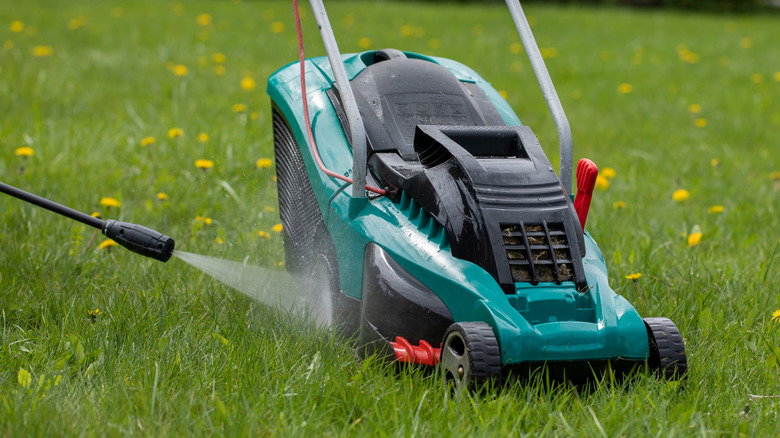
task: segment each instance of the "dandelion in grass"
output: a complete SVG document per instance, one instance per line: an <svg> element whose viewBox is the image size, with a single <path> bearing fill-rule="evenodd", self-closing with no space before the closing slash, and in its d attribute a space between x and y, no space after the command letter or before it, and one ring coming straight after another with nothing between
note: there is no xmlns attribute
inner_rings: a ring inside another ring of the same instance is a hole
<svg viewBox="0 0 780 438"><path fill-rule="evenodd" d="M98 218L98 219L102 218L102 216L100 212L94 211L96 212L91 213L90 217Z"/></svg>
<svg viewBox="0 0 780 438"><path fill-rule="evenodd" d="M40 46L35 46L33 49L32 54L37 57L48 57L53 55L54 50L52 46L38 45Z"/></svg>
<svg viewBox="0 0 780 438"><path fill-rule="evenodd" d="M616 172L614 168L608 167L604 167L600 173L606 178L611 179L615 177L616 176Z"/></svg>
<svg viewBox="0 0 780 438"><path fill-rule="evenodd" d="M97 318L102 312L97 308L93 309L95 310L88 310L88 314L90 318L93 323L96 322Z"/></svg>
<svg viewBox="0 0 780 438"><path fill-rule="evenodd" d="M740 46L743 48L747 49L752 47L753 43L753 42L752 38L748 37L744 37L740 39Z"/></svg>
<svg viewBox="0 0 780 438"><path fill-rule="evenodd" d="M753 73L750 78L752 83L756 84L760 84L763 80L763 75L759 73Z"/></svg>
<svg viewBox="0 0 780 438"><path fill-rule="evenodd" d="M224 66L220 65L216 65L213 70L215 74L220 75L220 76L225 74L226 70Z"/></svg>
<svg viewBox="0 0 780 438"><path fill-rule="evenodd" d="M26 370L22 368L20 368L17 374L17 380L20 385L25 388L29 387L32 381L30 373Z"/></svg>
<svg viewBox="0 0 780 438"><path fill-rule="evenodd" d="M25 27L24 23L18 20L15 20L11 22L10 27L10 31L14 33L19 33L23 32Z"/></svg>
<svg viewBox="0 0 780 438"><path fill-rule="evenodd" d="M162 192L158 192L156 196L159 201L166 201L170 198L169 197L166 193Z"/></svg>
<svg viewBox="0 0 780 438"><path fill-rule="evenodd" d="M250 77L243 77L240 83L241 88L246 91L251 91L255 89L256 84L254 79Z"/></svg>
<svg viewBox="0 0 780 438"><path fill-rule="evenodd" d="M204 143L208 142L209 138L209 135L206 133L200 133L198 136L198 140L203 143Z"/></svg>
<svg viewBox="0 0 780 438"><path fill-rule="evenodd" d="M105 239L99 244L98 249L110 249L111 247L118 246L118 243L111 239Z"/></svg>
<svg viewBox="0 0 780 438"><path fill-rule="evenodd" d="M363 49L367 49L371 47L372 41L370 38L366 37L361 37L358 41L358 46Z"/></svg>
<svg viewBox="0 0 780 438"><path fill-rule="evenodd" d="M636 282L640 278L641 278L643 274L641 273L632 273L625 276L626 279Z"/></svg>
<svg viewBox="0 0 780 438"><path fill-rule="evenodd" d="M205 171L212 168L214 164L212 160L204 159L199 159L195 161L195 166Z"/></svg>
<svg viewBox="0 0 780 438"><path fill-rule="evenodd" d="M775 81L780 82L780 71L774 73L773 77Z"/></svg>
<svg viewBox="0 0 780 438"><path fill-rule="evenodd" d="M595 186L596 189L601 190L606 190L609 186L609 180L605 177L604 176L599 174L596 179Z"/></svg>
<svg viewBox="0 0 780 438"><path fill-rule="evenodd" d="M173 139L182 137L184 135L184 131L182 129L177 127L172 127L174 128L169 129L168 134L169 138Z"/></svg>
<svg viewBox="0 0 780 438"><path fill-rule="evenodd" d="M687 245L689 248L692 247L699 245L701 241L703 234L704 233L698 232L694 232L690 234L689 234L687 238Z"/></svg>
<svg viewBox="0 0 780 438"><path fill-rule="evenodd" d="M439 49L441 45L441 41L437 38L432 38L428 40L428 47L431 49Z"/></svg>
<svg viewBox="0 0 780 438"><path fill-rule="evenodd" d="M714 168L718 168L720 165L720 160L716 158L712 158L710 161L711 166Z"/></svg>
<svg viewBox="0 0 780 438"><path fill-rule="evenodd" d="M272 32L273 33L277 34L281 33L285 30L285 26L283 22L277 21L271 24L270 28Z"/></svg>
<svg viewBox="0 0 780 438"><path fill-rule="evenodd" d="M121 204L117 199L110 197L102 197L99 202L99 205L111 208L112 207L118 208L122 205Z"/></svg>
<svg viewBox="0 0 780 438"><path fill-rule="evenodd" d="M625 208L626 207L626 203L623 201L617 201L613 203L613 209L616 210L620 210Z"/></svg>
<svg viewBox="0 0 780 438"><path fill-rule="evenodd" d="M724 206L720 205L713 205L708 208L708 213L711 214L719 214L724 212Z"/></svg>
<svg viewBox="0 0 780 438"><path fill-rule="evenodd" d="M276 211L276 208L272 206L264 206L263 208L263 212L267 213L271 213Z"/></svg>
<svg viewBox="0 0 780 438"><path fill-rule="evenodd" d="M85 17L81 16L71 19L68 23L68 28L71 30L77 30L82 27L86 25L87 21Z"/></svg>
<svg viewBox="0 0 780 438"><path fill-rule="evenodd" d="M690 104L688 107L688 112L692 114L698 114L701 112L702 108L700 104L694 103L695 104Z"/></svg>
<svg viewBox="0 0 780 438"><path fill-rule="evenodd" d="M247 107L245 104L241 103L237 104L234 104L232 107L232 111L236 113L241 113L246 112L247 108Z"/></svg>
<svg viewBox="0 0 780 438"><path fill-rule="evenodd" d="M541 48L540 51L541 54L544 59L548 59L555 58L558 56L558 52L557 48L551 47L549 48Z"/></svg>
<svg viewBox="0 0 780 438"><path fill-rule="evenodd" d="M285 266L285 262L283 261L279 261L277 264L277 266L281 268Z"/></svg>
<svg viewBox="0 0 780 438"><path fill-rule="evenodd" d="M414 28L410 25L406 24L402 26L401 25L400 32L401 36L407 37L412 35Z"/></svg>
<svg viewBox="0 0 780 438"><path fill-rule="evenodd" d="M499 90L499 94L500 94L502 98L507 99L508 97L508 93L504 90Z"/></svg>
<svg viewBox="0 0 780 438"><path fill-rule="evenodd" d="M522 44L518 42L515 42L510 45L510 49L511 53L515 54L519 54L523 52L523 48Z"/></svg>
<svg viewBox="0 0 780 438"><path fill-rule="evenodd" d="M148 136L143 138L142 138L140 142L140 146L145 147L154 144L155 140L156 139L152 136Z"/></svg>
<svg viewBox="0 0 780 438"><path fill-rule="evenodd" d="M632 93L633 89L633 86L629 83L621 83L618 88L618 92L621 94L628 94Z"/></svg>
<svg viewBox="0 0 780 438"><path fill-rule="evenodd" d="M258 236L262 238L268 239L271 237L269 233L261 230L261 231L258 232Z"/></svg>
<svg viewBox="0 0 780 438"><path fill-rule="evenodd" d="M708 120L704 118L697 118L695 121L695 126L699 128L703 128L707 126L708 124Z"/></svg>
<svg viewBox="0 0 780 438"><path fill-rule="evenodd" d="M257 168L262 169L270 168L272 165L272 160L269 158L261 158L257 160L256 165Z"/></svg>
<svg viewBox="0 0 780 438"><path fill-rule="evenodd" d="M771 319L772 321L780 323L780 309L773 311Z"/></svg>
<svg viewBox="0 0 780 438"><path fill-rule="evenodd" d="M175 2L172 6L172 11L178 16L180 16L184 14L184 8L183 4L179 2Z"/></svg>
<svg viewBox="0 0 780 438"><path fill-rule="evenodd" d="M283 226L280 222L279 224L276 224L271 228L273 232L280 233L283 231Z"/></svg>
<svg viewBox="0 0 780 438"><path fill-rule="evenodd" d="M25 159L35 154L34 149L28 146L24 146L16 149L15 152L16 155L25 158Z"/></svg>
<svg viewBox="0 0 780 438"><path fill-rule="evenodd" d="M253 120L257 120L259 117L259 113L256 111L254 111L250 113L250 119Z"/></svg>
<svg viewBox="0 0 780 438"><path fill-rule="evenodd" d="M223 53L217 52L212 54L211 58L214 63L219 64L224 64L226 61L226 57Z"/></svg>
<svg viewBox="0 0 780 438"><path fill-rule="evenodd" d="M211 25L212 21L212 17L210 14L206 13L200 13L196 18L196 23L200 26L205 27Z"/></svg>
<svg viewBox="0 0 780 438"><path fill-rule="evenodd" d="M677 202L682 202L690 198L690 194L687 190L683 189L679 189L675 191L674 191L672 195L673 200Z"/></svg>
<svg viewBox="0 0 780 438"><path fill-rule="evenodd" d="M223 239L219 238L221 237L216 237L214 241L216 241L214 242L218 244L222 244L224 243Z"/></svg>
<svg viewBox="0 0 780 438"><path fill-rule="evenodd" d="M187 75L188 73L188 68L184 65L180 64L176 64L172 69L173 74L178 77L183 77Z"/></svg>
<svg viewBox="0 0 780 438"><path fill-rule="evenodd" d="M207 225L212 225L213 221L210 217L198 216L197 215L195 219L197 223L198 222L201 222Z"/></svg>
<svg viewBox="0 0 780 438"><path fill-rule="evenodd" d="M771 180L776 181L780 180L780 171L775 171L777 172L771 172L770 175L769 174Z"/></svg>

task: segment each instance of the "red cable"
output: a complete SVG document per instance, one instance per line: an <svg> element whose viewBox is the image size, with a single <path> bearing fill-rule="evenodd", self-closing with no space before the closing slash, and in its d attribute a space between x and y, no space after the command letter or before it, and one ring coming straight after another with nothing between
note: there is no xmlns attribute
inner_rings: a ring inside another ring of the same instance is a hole
<svg viewBox="0 0 780 438"><path fill-rule="evenodd" d="M353 180L345 176L327 169L324 165L319 155L317 146L314 139L310 124L305 79L304 50L299 10L297 0L293 0L293 4L295 12L296 25L299 49L299 57L302 97L304 116L308 138L311 145L312 154L319 169L326 174L330 176L352 184ZM386 194L385 190L366 185L366 190L382 195Z"/></svg>

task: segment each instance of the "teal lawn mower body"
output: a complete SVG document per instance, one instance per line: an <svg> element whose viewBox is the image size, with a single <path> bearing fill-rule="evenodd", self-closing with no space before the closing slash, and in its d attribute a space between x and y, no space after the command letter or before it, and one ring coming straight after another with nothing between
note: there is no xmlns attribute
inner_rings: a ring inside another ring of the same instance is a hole
<svg viewBox="0 0 780 438"><path fill-rule="evenodd" d="M553 170L531 130L523 124L501 95L471 68L452 60L389 49L339 56L366 131L366 184L382 188L383 194L363 196L350 184L327 175L317 163L317 151L325 169L348 177L354 174L352 129L345 97L328 56L304 60L309 119L316 147L308 140L302 99L301 66L297 62L280 69L269 78L267 90L272 102L280 213L284 228L287 267L323 285L319 308L320 318L355 339L362 354L377 353L402 361L440 366L452 384L473 389L487 381L499 380L515 369L543 364L563 369L568 375L589 375L603 367L624 368L647 363L664 371L667 377L683 377L687 366L682 340L674 324L662 317L643 320L631 304L609 286L606 263L597 244L585 230L573 198Z"/></svg>

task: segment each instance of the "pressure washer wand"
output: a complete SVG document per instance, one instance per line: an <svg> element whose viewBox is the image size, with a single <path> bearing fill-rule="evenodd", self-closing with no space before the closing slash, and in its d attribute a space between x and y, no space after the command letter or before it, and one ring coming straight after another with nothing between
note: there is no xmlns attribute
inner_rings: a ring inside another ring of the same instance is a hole
<svg viewBox="0 0 780 438"><path fill-rule="evenodd" d="M136 224L111 220L102 220L38 196L6 184L0 181L0 192L4 193L101 230L104 235L133 252L165 262L172 256L175 244L174 239L156 231Z"/></svg>

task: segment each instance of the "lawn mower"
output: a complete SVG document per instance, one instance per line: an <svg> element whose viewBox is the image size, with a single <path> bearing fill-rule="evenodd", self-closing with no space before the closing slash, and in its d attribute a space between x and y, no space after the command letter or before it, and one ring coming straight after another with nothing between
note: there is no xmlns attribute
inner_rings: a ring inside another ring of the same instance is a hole
<svg viewBox="0 0 780 438"><path fill-rule="evenodd" d="M562 370L569 377L612 369L630 369L645 365L672 380L686 377L687 362L683 340L675 324L667 318L641 318L635 309L609 286L606 265L601 251L584 226L598 168L586 158L577 163L577 196L572 196L572 141L568 122L518 0L506 1L557 127L560 143L560 170L557 176L532 130L521 122L501 95L471 68L452 60L393 49L340 55L322 0L310 0L327 56L304 59L297 4L294 0L299 41L299 59L269 76L267 90L271 100L279 205L283 226L287 270L304 274L325 290L318 292L320 318L354 339L361 354L375 354L399 361L439 367L451 387L474 390L531 366Z"/></svg>

